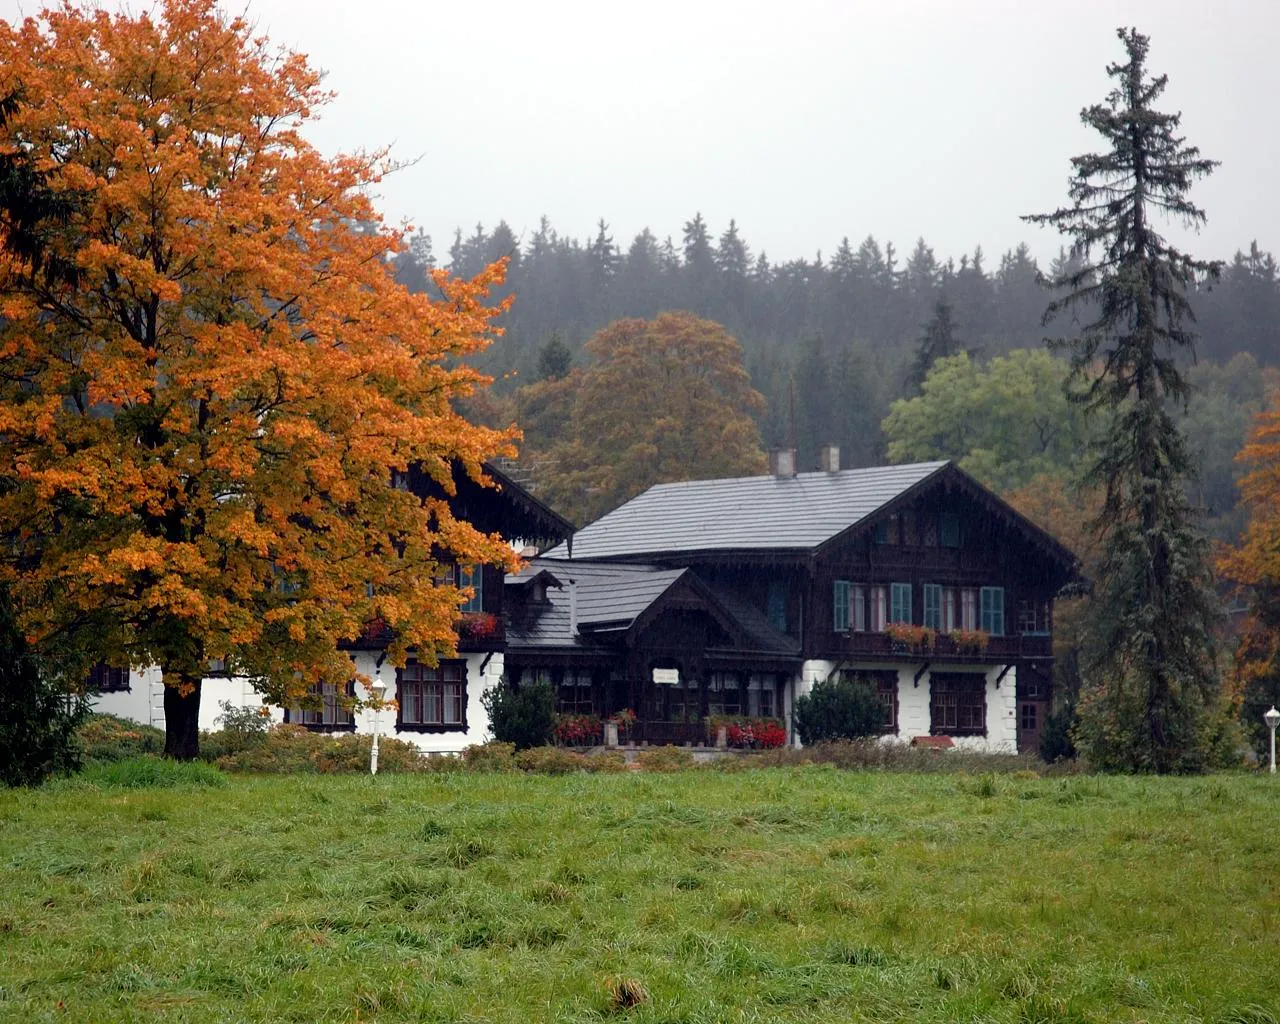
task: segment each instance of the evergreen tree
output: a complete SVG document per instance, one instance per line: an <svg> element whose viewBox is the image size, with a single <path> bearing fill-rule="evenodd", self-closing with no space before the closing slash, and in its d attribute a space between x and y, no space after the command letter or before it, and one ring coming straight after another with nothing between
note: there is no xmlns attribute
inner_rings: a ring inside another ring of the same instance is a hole
<svg viewBox="0 0 1280 1024"><path fill-rule="evenodd" d="M568 375L572 360L572 354L559 332L554 332L543 347L539 350L538 365L538 380L559 380Z"/></svg>
<svg viewBox="0 0 1280 1024"><path fill-rule="evenodd" d="M1081 120L1104 137L1108 150L1074 158L1068 207L1026 219L1062 230L1084 265L1053 284L1065 293L1048 307L1046 319L1067 310L1086 318L1079 337L1068 343L1081 400L1092 413L1111 417L1097 448L1088 478L1103 489L1104 503L1096 525L1102 536L1103 553L1090 625L1094 641L1080 704L1079 745L1103 769L1166 772L1202 770L1213 762L1221 704L1212 633L1218 614L1204 541L1184 492L1191 463L1185 442L1170 412L1170 401L1185 402L1189 388L1176 360L1193 347L1192 312L1187 294L1201 275L1217 275L1219 265L1194 259L1167 243L1150 220L1157 210L1196 226L1206 215L1188 198L1189 187L1216 167L1178 134L1180 115L1160 113L1153 107L1168 79L1147 74L1148 39L1133 29L1120 29L1128 61L1106 68L1116 85L1104 103L1084 109Z"/></svg>
<svg viewBox="0 0 1280 1024"><path fill-rule="evenodd" d="M918 391L936 360L954 355L967 350L963 347L957 337L950 304L943 298L936 302L933 316L925 326L923 334L917 344L917 349L910 376L910 385Z"/></svg>

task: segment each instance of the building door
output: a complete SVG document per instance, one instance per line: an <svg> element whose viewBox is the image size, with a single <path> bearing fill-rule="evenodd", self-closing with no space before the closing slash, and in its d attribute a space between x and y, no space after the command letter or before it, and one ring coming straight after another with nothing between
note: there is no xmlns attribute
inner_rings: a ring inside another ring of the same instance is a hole
<svg viewBox="0 0 1280 1024"><path fill-rule="evenodd" d="M1039 750L1040 734L1049 708L1046 700L1020 698L1017 702L1018 727L1017 738L1017 748L1019 753L1037 754Z"/></svg>

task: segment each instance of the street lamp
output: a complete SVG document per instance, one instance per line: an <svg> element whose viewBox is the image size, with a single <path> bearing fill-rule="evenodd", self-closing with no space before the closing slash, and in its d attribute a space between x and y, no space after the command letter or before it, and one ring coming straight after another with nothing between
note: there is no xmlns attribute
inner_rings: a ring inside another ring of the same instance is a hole
<svg viewBox="0 0 1280 1024"><path fill-rule="evenodd" d="M1280 711L1273 705L1270 710L1265 713L1263 717L1270 731L1270 773L1274 774L1276 770L1276 732L1277 726L1280 722Z"/></svg>
<svg viewBox="0 0 1280 1024"><path fill-rule="evenodd" d="M371 750L370 773L376 777L378 767L379 745L380 712L386 688L381 676L381 666L379 665L376 670L375 679L371 687L374 700L374 712L373 737Z"/></svg>

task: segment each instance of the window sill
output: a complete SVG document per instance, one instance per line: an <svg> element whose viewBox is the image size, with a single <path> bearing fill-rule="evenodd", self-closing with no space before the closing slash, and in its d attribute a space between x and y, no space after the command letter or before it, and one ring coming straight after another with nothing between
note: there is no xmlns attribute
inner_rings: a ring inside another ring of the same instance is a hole
<svg viewBox="0 0 1280 1024"><path fill-rule="evenodd" d="M466 723L448 724L430 724L404 723L396 722L395 726L396 732L408 732L428 734L459 733L465 733L468 728Z"/></svg>
<svg viewBox="0 0 1280 1024"><path fill-rule="evenodd" d="M932 729L930 735L937 736L956 737L980 737L984 738L988 735L986 728L979 730L939 729Z"/></svg>
<svg viewBox="0 0 1280 1024"><path fill-rule="evenodd" d="M319 724L297 723L287 723L299 725L311 732L322 733L334 733L355 732L355 724Z"/></svg>

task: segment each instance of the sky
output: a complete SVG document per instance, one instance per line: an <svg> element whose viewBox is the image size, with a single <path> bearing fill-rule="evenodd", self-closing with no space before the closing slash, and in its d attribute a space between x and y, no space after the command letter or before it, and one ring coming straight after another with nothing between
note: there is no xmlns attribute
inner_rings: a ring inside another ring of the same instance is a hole
<svg viewBox="0 0 1280 1024"><path fill-rule="evenodd" d="M1105 65L1123 56L1115 27L1132 24L1151 37L1150 69L1171 79L1161 109L1182 111L1185 136L1223 166L1192 193L1210 219L1190 248L1197 256L1226 258L1256 238L1262 247L1280 249L1280 204L1274 201L1280 143L1275 105L1280 89L1280 5L1272 0L1078 0L1070 5L1032 0L643 0L485 0L251 0L227 8L248 15L272 40L307 54L337 96L307 133L325 153L387 145L408 165L381 183L379 205L389 221L408 221L432 234L438 255L447 250L455 228L506 221L527 241L544 213L560 233L585 239L602 216L622 248L644 227L679 240L682 224L700 210L716 235L734 218L753 249L777 261L831 252L843 236L893 241L904 256L920 235L944 258L983 247L991 267L1000 253L1025 240L1042 261L1058 251L1057 234L1019 222L1019 215L1051 210L1065 202L1070 157L1097 147L1097 137L1079 124L1080 108L1103 99L1109 88ZM40 4L0 0L0 14L34 13Z"/></svg>

